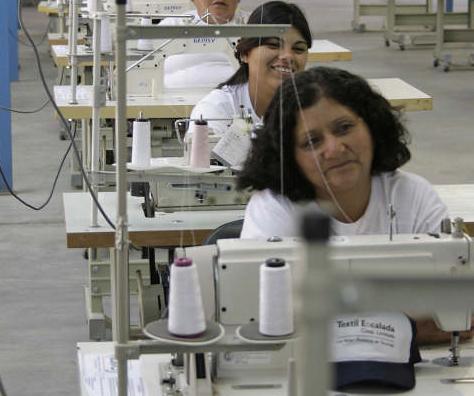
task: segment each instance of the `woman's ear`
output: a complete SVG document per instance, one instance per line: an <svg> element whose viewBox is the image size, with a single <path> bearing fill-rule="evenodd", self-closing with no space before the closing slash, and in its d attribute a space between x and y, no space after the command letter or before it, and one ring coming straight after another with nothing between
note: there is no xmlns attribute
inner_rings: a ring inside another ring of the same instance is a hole
<svg viewBox="0 0 474 396"><path fill-rule="evenodd" d="M241 53L240 58L241 63L248 63L248 58L247 54L242 54Z"/></svg>

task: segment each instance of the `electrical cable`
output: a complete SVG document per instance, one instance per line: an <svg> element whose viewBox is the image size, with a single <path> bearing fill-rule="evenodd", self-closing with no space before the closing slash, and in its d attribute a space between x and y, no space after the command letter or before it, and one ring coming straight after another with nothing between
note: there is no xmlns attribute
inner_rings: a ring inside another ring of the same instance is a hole
<svg viewBox="0 0 474 396"><path fill-rule="evenodd" d="M0 110L6 111L14 113L27 114L33 114L39 112L45 108L50 102L49 98L42 106L37 109L33 110L22 110L14 109L2 106L0 106Z"/></svg>
<svg viewBox="0 0 474 396"><path fill-rule="evenodd" d="M22 11L21 0L19 0L17 9L18 19L20 26L31 45L35 56L41 81L45 91L51 103L59 116L60 119L64 126L66 131L70 138L74 154L77 158L81 174L93 201L97 205L98 209L107 223L109 224L111 228L115 230L115 225L109 218L100 204L96 195L93 190L82 163L81 157L69 125L67 121L56 103L49 89L45 79L38 50L34 42L24 24L23 20ZM2 178L4 176L2 171Z"/></svg>
<svg viewBox="0 0 474 396"><path fill-rule="evenodd" d="M35 206L27 202L15 193L11 187L8 182L0 164L0 176L7 189L12 196L21 203L29 208L34 210L39 211L46 207L50 201L54 193L55 188L65 161L71 149L72 145L72 140L62 158L51 189L48 197L44 203L38 206ZM73 138L75 138L77 130L77 124L74 128Z"/></svg>
<svg viewBox="0 0 474 396"><path fill-rule="evenodd" d="M49 20L48 23L45 33L42 36L39 42L34 44L37 46L41 45L48 36L49 31L52 23L52 20ZM9 31L10 35L14 38L20 43L25 46L30 47L31 47L31 44L22 40L19 36L14 33L13 33L11 29L9 29Z"/></svg>
<svg viewBox="0 0 474 396"><path fill-rule="evenodd" d="M7 396L7 394L4 388L0 377L0 395L3 396Z"/></svg>

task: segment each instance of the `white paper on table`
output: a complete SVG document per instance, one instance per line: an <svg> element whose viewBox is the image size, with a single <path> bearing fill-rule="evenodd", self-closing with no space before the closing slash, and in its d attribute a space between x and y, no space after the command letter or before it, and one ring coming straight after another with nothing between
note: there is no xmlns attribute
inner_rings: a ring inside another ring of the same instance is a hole
<svg viewBox="0 0 474 396"><path fill-rule="evenodd" d="M218 160L226 166L238 168L242 165L246 158L250 149L251 141L249 131L247 127L241 123L235 121L226 131L223 136L212 150L212 156Z"/></svg>
<svg viewBox="0 0 474 396"><path fill-rule="evenodd" d="M79 361L81 380L90 396L117 396L117 368L116 361L113 354L93 353L87 353L85 354L79 354ZM148 396L145 388L143 379L140 372L140 360L128 360L128 396Z"/></svg>

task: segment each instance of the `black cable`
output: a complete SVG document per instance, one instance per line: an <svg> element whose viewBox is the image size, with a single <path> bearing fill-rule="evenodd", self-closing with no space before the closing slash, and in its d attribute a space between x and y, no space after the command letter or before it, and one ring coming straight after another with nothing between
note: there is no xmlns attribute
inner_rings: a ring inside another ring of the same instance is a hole
<svg viewBox="0 0 474 396"><path fill-rule="evenodd" d="M32 110L22 110L7 108L9 107L0 106L0 110L16 113L25 114L31 114L39 112L42 110L49 104L50 100L49 99L42 105L38 109Z"/></svg>
<svg viewBox="0 0 474 396"><path fill-rule="evenodd" d="M0 395L3 396L7 396L7 394L4 388L0 377Z"/></svg>
<svg viewBox="0 0 474 396"><path fill-rule="evenodd" d="M19 24L25 35L32 46L36 60L41 81L48 97L60 118L71 140L71 144L74 154L77 158L81 174L90 194L98 209L107 223L115 230L115 226L109 218L102 207L93 191L92 187L82 164L82 160L78 149L68 123L57 105L47 85L44 74L42 69L40 57L36 46L24 24L22 16L22 11L21 0L19 0L17 11Z"/></svg>
<svg viewBox="0 0 474 396"><path fill-rule="evenodd" d="M40 46L48 36L49 31L52 23L52 20L50 19L47 26L46 31L42 36L39 42L34 44L37 46ZM22 40L21 38L10 29L9 30L9 34L14 38L20 43L25 46L30 47L31 47L31 44Z"/></svg>
<svg viewBox="0 0 474 396"><path fill-rule="evenodd" d="M57 172L49 195L46 201L42 204L38 206L35 206L27 202L17 195L12 189L8 182L1 166L0 167L0 176L7 189L12 196L24 205L31 209L38 211L43 209L50 201L52 197L63 166L72 146L72 140L61 160L60 165ZM77 130L77 125L75 125L74 130L73 137L75 138Z"/></svg>

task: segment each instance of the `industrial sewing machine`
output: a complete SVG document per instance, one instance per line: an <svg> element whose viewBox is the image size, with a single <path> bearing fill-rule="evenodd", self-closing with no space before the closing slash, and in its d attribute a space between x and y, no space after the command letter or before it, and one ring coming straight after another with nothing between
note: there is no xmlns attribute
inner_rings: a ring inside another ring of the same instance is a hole
<svg viewBox="0 0 474 396"><path fill-rule="evenodd" d="M226 56L229 64L233 66L235 70L238 68L238 63L234 55L234 49L236 44L235 40L211 37L197 37L188 39L178 39L156 42L156 52L151 56L138 64L134 63L129 63L127 77L127 91L130 96L134 96L156 98L161 98L165 95L183 96L191 92L196 90L190 87L185 90L165 89L165 61L175 55L192 54L211 54L218 53ZM197 93L203 95L215 87L197 88ZM133 43L129 46L133 49ZM195 79L199 79L198 75Z"/></svg>
<svg viewBox="0 0 474 396"><path fill-rule="evenodd" d="M144 208L148 208L144 213L150 213L150 217L154 217L154 210L165 211L243 209L250 198L250 192L236 190L236 175L232 169L222 166L213 166L206 172L194 173L177 166L184 158L159 158L153 159L169 163L169 167L151 169L147 171L145 177L148 181L148 187L140 187L134 192L132 186L132 195L145 197ZM140 174L134 176L140 177Z"/></svg>
<svg viewBox="0 0 474 396"><path fill-rule="evenodd" d="M302 245L297 238L274 238L267 240L241 240L229 239L219 240L215 246L205 246L186 249L186 256L192 257L198 269L206 317L217 321L228 328L237 327L258 320L259 265L270 257L282 257L290 264L295 284L300 282L306 271L301 257ZM374 273L386 271L415 272L421 268L430 269L433 273L453 275L472 274L472 239L463 233L456 232L451 234L394 235L391 241L387 235L367 235L332 238L330 242L330 259L338 270L353 273L369 270ZM214 385L223 395L238 389L257 390L274 395L286 395L287 362L289 357L294 355L299 346L298 341L292 340L281 351L231 352L214 354L211 360L203 359L201 365L211 365L212 369L202 368L206 374L198 378L198 395L212 395L212 387L209 372L213 373ZM471 329L471 311L436 312L433 316L440 329L449 332L456 332ZM163 363L160 367L161 384L167 392L183 390L183 368L169 363ZM459 353L457 344L450 347L452 356L445 361L454 365L458 363Z"/></svg>
<svg viewBox="0 0 474 396"><path fill-rule="evenodd" d="M127 0L127 11L135 13L149 14L179 14L194 8L189 0ZM108 12L115 12L116 5L114 0L104 0L104 9Z"/></svg>
<svg viewBox="0 0 474 396"><path fill-rule="evenodd" d="M189 167L192 138L192 134L186 134L183 138L181 130L176 126L176 134L183 147L184 153L182 157L170 157L152 158L151 168L144 172L149 181L149 187L145 187L136 195L145 196L145 206L163 211L186 210L198 210L243 209L251 194L247 191L236 191L237 168L230 164L219 166L214 165L207 169L194 170ZM228 121L233 127L233 133L240 133L249 139L252 129L252 119L243 115ZM222 137L210 134L208 138L209 142L210 157L215 157L213 150ZM233 141L229 143L234 151L242 150L241 157L245 159L245 148ZM187 130L187 122L182 129ZM154 212L150 209L149 214Z"/></svg>

